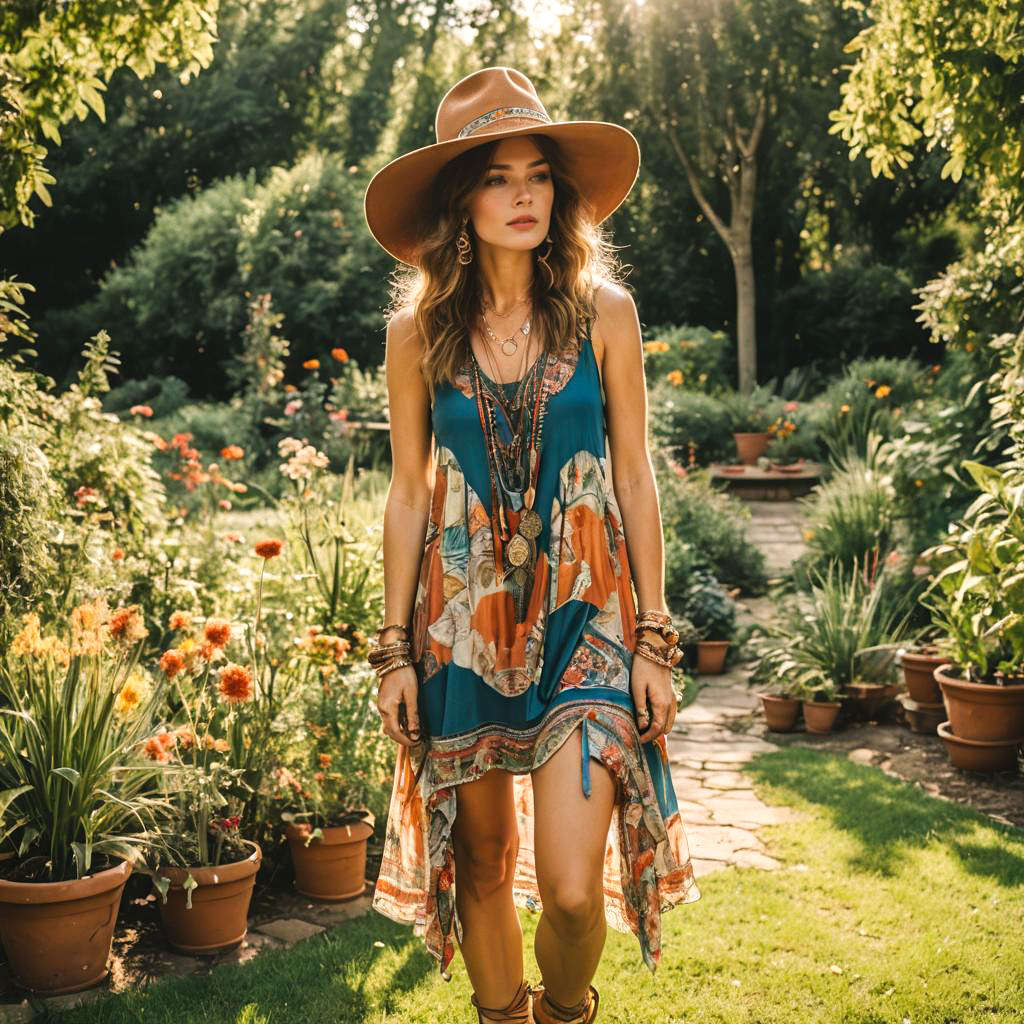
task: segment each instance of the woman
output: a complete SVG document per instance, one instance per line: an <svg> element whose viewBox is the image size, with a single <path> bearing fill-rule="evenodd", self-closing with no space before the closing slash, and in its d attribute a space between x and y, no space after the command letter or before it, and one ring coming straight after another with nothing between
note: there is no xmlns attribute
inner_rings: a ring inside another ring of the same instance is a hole
<svg viewBox="0 0 1024 1024"><path fill-rule="evenodd" d="M681 654L664 599L662 522L646 438L646 400L640 327L631 297L619 283L598 225L620 205L638 176L639 146L626 128L601 122L551 122L529 79L514 69L495 66L469 75L447 92L436 113L437 143L401 156L373 176L364 199L367 224L379 243L408 268L397 279L385 355L394 466L384 517L385 614L371 660L381 677L377 704L384 732L400 745L374 908L422 933L446 980L456 937L474 988L472 1001L482 1022L594 1022L599 1004L593 979L609 924L636 935L652 972L660 956L660 911L699 899L669 772L665 740L677 710L670 672ZM515 906L542 909L534 945L544 984L532 989L523 976L522 932Z"/></svg>

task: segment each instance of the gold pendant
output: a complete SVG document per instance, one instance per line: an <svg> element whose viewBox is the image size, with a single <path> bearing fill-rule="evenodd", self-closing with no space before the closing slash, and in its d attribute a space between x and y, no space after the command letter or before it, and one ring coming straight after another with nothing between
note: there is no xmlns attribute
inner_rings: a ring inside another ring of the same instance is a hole
<svg viewBox="0 0 1024 1024"><path fill-rule="evenodd" d="M526 511L521 518L517 530L527 538L532 540L539 536L542 530L542 522L541 518L537 512L531 508Z"/></svg>
<svg viewBox="0 0 1024 1024"><path fill-rule="evenodd" d="M511 574L513 581L517 587L521 587L526 583L527 577L527 572L522 566L518 566Z"/></svg>
<svg viewBox="0 0 1024 1024"><path fill-rule="evenodd" d="M530 551L530 546L528 540L519 532L513 535L506 548L506 555L510 564L517 567L523 565L529 557Z"/></svg>

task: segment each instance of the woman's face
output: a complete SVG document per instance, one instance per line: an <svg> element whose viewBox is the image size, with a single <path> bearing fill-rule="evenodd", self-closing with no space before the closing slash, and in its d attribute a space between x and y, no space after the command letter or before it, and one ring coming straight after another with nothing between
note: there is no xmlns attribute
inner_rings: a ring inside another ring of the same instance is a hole
<svg viewBox="0 0 1024 1024"><path fill-rule="evenodd" d="M476 235L482 242L498 247L516 250L533 250L544 240L549 230L554 191L550 167L536 143L528 136L518 136L502 140L495 149L485 177L469 196L468 210ZM525 217L534 220L518 226L512 222Z"/></svg>

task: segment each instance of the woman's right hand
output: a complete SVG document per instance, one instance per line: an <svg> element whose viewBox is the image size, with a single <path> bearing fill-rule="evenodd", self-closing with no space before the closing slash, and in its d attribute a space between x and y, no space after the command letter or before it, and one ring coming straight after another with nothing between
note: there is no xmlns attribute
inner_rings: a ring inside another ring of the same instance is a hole
<svg viewBox="0 0 1024 1024"><path fill-rule="evenodd" d="M414 667L410 665L392 669L383 676L377 694L377 707L382 720L381 731L402 745L413 747L420 741L418 710L418 677ZM404 727L407 722L407 732Z"/></svg>

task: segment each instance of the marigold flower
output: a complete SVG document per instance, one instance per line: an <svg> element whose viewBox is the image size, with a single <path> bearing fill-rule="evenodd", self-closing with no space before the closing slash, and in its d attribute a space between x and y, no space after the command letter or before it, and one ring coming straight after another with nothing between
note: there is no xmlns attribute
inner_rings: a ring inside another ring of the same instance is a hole
<svg viewBox="0 0 1024 1024"><path fill-rule="evenodd" d="M144 745L144 752L149 759L162 763L167 763L170 759L170 750L176 745L176 737L173 733L163 732L147 739Z"/></svg>
<svg viewBox="0 0 1024 1024"><path fill-rule="evenodd" d="M332 760L332 755L325 753L321 753L319 756L319 762L321 767L325 770L330 767Z"/></svg>
<svg viewBox="0 0 1024 1024"><path fill-rule="evenodd" d="M303 362L303 368L309 370L316 370L320 368L320 363L318 359L312 358Z"/></svg>
<svg viewBox="0 0 1024 1024"><path fill-rule="evenodd" d="M221 449L220 453L221 457L230 460L240 460L244 458L244 450L238 444L231 444Z"/></svg>
<svg viewBox="0 0 1024 1024"><path fill-rule="evenodd" d="M229 663L220 670L219 683L219 691L222 697L230 703L241 703L249 701L253 695L252 675L249 669L244 666L233 663Z"/></svg>
<svg viewBox="0 0 1024 1024"><path fill-rule="evenodd" d="M116 547L112 552L111 556L114 561L120 561L124 559L125 555L123 549Z"/></svg>
<svg viewBox="0 0 1024 1024"><path fill-rule="evenodd" d="M165 652L160 659L160 667L169 680L176 676L185 666L185 659L183 654L180 650L172 648Z"/></svg>
<svg viewBox="0 0 1024 1024"><path fill-rule="evenodd" d="M111 614L107 626L109 632L112 637L122 643L130 645L146 637L148 632L143 622L141 613L137 604L129 607L116 609Z"/></svg>
<svg viewBox="0 0 1024 1024"><path fill-rule="evenodd" d="M875 391L875 397L880 399L889 396L892 390L891 386L885 385L880 385Z"/></svg>
<svg viewBox="0 0 1024 1024"><path fill-rule="evenodd" d="M254 553L265 559L269 559L280 555L283 547L283 541L279 539L264 539L256 544L254 548Z"/></svg>
<svg viewBox="0 0 1024 1024"><path fill-rule="evenodd" d="M347 351L341 347L336 347L331 349L331 354L334 359L340 362L346 362L349 358Z"/></svg>
<svg viewBox="0 0 1024 1024"><path fill-rule="evenodd" d="M85 602L73 610L71 615L72 633L72 655L93 655L101 653L105 646L105 641L109 635L105 629L109 614L105 599L100 596L91 602Z"/></svg>
<svg viewBox="0 0 1024 1024"><path fill-rule="evenodd" d="M171 614L169 621L169 630L176 632L183 631L189 628L191 624L191 615L188 611L177 610Z"/></svg>
<svg viewBox="0 0 1024 1024"><path fill-rule="evenodd" d="M231 640L231 626L229 622L211 619L205 624L204 635L205 639L213 646L219 648L224 647Z"/></svg>
<svg viewBox="0 0 1024 1024"><path fill-rule="evenodd" d="M840 413L847 413L850 411L850 407L848 403L843 403L840 408Z"/></svg>
<svg viewBox="0 0 1024 1024"><path fill-rule="evenodd" d="M676 386L682 386L684 379L683 373L677 369L668 372L665 377Z"/></svg>

